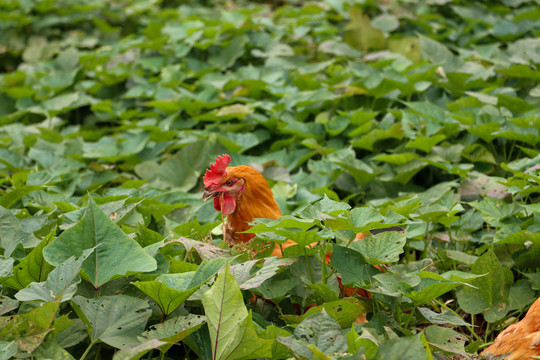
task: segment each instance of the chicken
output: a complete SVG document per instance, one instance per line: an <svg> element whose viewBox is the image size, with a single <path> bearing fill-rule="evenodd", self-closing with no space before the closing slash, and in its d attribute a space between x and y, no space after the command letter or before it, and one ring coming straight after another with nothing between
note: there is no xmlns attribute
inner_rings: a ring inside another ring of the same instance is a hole
<svg viewBox="0 0 540 360"><path fill-rule="evenodd" d="M485 349L481 355L493 354L491 355L499 355L508 354L507 360L532 360L540 357L540 297L533 304L521 321L511 325L499 334L492 345Z"/></svg>
<svg viewBox="0 0 540 360"><path fill-rule="evenodd" d="M224 241L230 246L241 243L249 243L256 235L252 233L241 233L252 227L248 224L256 218L278 219L281 215L281 211L273 196L272 191L263 176L256 170L248 166L227 167L231 160L227 153L217 157L215 163L210 165L203 177L203 181L205 188L203 195L203 202L214 198L214 208L228 217L223 226ZM403 231L403 227L396 226L388 228L371 230L372 235L386 231ZM283 249L296 244L296 243L288 239L282 246ZM361 240L369 235L358 233L354 241Z"/></svg>
<svg viewBox="0 0 540 360"><path fill-rule="evenodd" d="M231 160L229 154L225 154L216 158L215 164L211 164L203 178L205 189L203 196L204 201L213 198L215 209L228 216L223 225L223 234L224 240L230 246L240 243L248 243L254 238L256 234L240 233L252 227L248 224L256 218L263 218L278 219L281 215L281 211L274 198L271 190L263 176L256 170L248 166L227 167Z"/></svg>
<svg viewBox="0 0 540 360"><path fill-rule="evenodd" d="M266 180L258 171L248 166L242 166L228 167L231 159L228 153L217 157L215 163L210 165L203 177L203 181L205 188L203 195L203 201L213 199L215 209L228 216L223 225L223 234L224 240L230 246L249 243L256 235L252 233L241 233L251 228L249 224L256 218L263 218L278 219L281 215L281 211ZM365 289L345 287L341 284L341 280L338 276L339 285L345 296L371 297ZM281 257L283 249L297 244L291 240L286 240L281 246L276 243L271 256ZM405 231L400 225L388 228L371 230L372 234L388 231ZM369 235L358 233L355 238L357 242ZM326 255L326 263L330 263L331 252ZM308 245L313 247L316 243ZM383 270L377 265L381 271Z"/></svg>

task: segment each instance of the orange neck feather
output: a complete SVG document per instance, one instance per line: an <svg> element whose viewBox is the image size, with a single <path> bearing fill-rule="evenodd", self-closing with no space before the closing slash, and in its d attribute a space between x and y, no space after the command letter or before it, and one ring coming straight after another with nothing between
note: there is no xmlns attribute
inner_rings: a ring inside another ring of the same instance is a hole
<svg viewBox="0 0 540 360"><path fill-rule="evenodd" d="M237 195L237 202L235 211L227 217L227 224L236 232L241 232L247 230L252 226L248 225L256 218L266 218L277 219L282 215L279 207L274 199L273 194L268 184L262 175L254 169L248 166L227 167L227 177L232 177L243 178L245 181L245 187L243 191ZM241 242L248 242L256 235L247 233L245 234L237 234L237 239Z"/></svg>

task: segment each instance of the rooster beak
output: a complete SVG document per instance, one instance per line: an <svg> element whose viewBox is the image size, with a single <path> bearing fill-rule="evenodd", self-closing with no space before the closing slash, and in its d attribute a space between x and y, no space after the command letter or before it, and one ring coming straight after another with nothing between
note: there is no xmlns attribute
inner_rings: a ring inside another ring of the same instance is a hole
<svg viewBox="0 0 540 360"><path fill-rule="evenodd" d="M215 191L214 192L212 188L211 190L207 190L204 192L202 197L203 201L207 201L208 199L213 198L219 194L220 192Z"/></svg>

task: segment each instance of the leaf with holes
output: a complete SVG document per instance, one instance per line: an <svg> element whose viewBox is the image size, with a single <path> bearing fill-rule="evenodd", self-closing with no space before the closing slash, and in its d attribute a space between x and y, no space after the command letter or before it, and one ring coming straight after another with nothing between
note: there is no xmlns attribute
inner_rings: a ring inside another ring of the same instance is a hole
<svg viewBox="0 0 540 360"><path fill-rule="evenodd" d="M276 340L286 346L296 357L305 358L311 358L312 351L309 347L311 344L316 349L324 354L346 353L348 348L348 342L341 329L340 325L324 311L310 316L305 319L295 328L293 337L278 337Z"/></svg>
<svg viewBox="0 0 540 360"><path fill-rule="evenodd" d="M153 326L142 335L149 340L154 340L158 339L164 343L160 345L160 350L164 353L168 351L174 344L178 343L197 330L204 324L206 320L205 316L192 314L185 316L181 316L166 320L165 322L157 324Z"/></svg>
<svg viewBox="0 0 540 360"><path fill-rule="evenodd" d="M465 336L449 328L433 325L425 328L425 333L426 341L432 346L440 349L446 352L453 354L458 354L463 356L467 356L464 346L466 340Z"/></svg>
<svg viewBox="0 0 540 360"><path fill-rule="evenodd" d="M119 349L127 349L141 344L137 337L144 331L147 322L151 314L147 301L138 298L125 295L115 295L113 296L104 296L92 299L88 299L81 296L77 296L72 299L71 303L75 311L85 324L92 343L96 343L100 341Z"/></svg>
<svg viewBox="0 0 540 360"><path fill-rule="evenodd" d="M71 257L50 272L46 281L37 283L31 283L25 288L19 291L15 296L18 300L23 301L41 300L47 302L53 301L60 298L62 302L70 300L75 294L77 290L77 284L81 281L79 274L83 261L92 253L94 249L86 249L80 258Z"/></svg>
<svg viewBox="0 0 540 360"><path fill-rule="evenodd" d="M139 359L151 350L159 348L159 347L167 344L166 342L155 339L151 339L133 347L118 351L113 355L113 360L137 360Z"/></svg>
<svg viewBox="0 0 540 360"><path fill-rule="evenodd" d="M43 342L45 338L53 329L51 328L60 304L59 302L49 302L26 313L10 316L0 317L0 338L4 341L14 341L17 345L20 351L33 352Z"/></svg>

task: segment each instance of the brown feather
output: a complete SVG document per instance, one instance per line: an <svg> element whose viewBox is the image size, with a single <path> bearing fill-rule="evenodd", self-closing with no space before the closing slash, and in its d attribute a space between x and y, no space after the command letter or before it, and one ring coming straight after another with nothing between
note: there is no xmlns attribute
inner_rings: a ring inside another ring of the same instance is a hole
<svg viewBox="0 0 540 360"><path fill-rule="evenodd" d="M482 353L483 355L490 353L494 355L511 354L506 359L516 360L519 359L529 360L535 359L531 356L540 356L540 297L533 304L523 319L516 323L511 325L499 334L492 345L485 349Z"/></svg>

